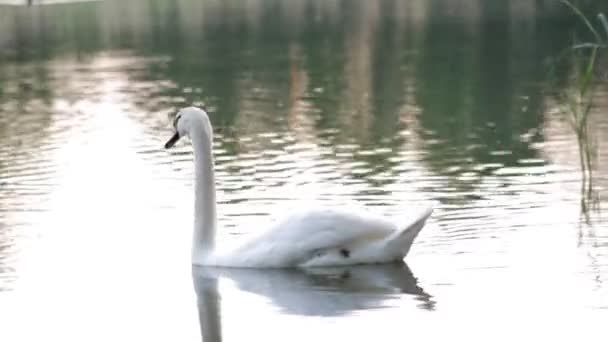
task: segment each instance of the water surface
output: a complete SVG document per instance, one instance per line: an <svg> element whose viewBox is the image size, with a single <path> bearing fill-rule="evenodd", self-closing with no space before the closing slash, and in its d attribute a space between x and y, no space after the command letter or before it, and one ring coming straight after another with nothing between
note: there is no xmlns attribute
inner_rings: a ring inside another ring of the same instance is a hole
<svg viewBox="0 0 608 342"><path fill-rule="evenodd" d="M608 222L601 213L607 180L606 161L608 88L598 84L589 137L594 158L591 189L583 183L576 135L552 93L571 85L572 70L565 68L550 73L546 62L566 49L575 20L555 2L447 0L419 1L170 1L141 0L72 2L31 6L0 5L0 332L0 340L123 341L282 340L495 340L564 338L603 341L608 305ZM314 200L333 206L356 203L388 215L401 214L410 207L433 201L438 206L406 259L408 265L318 270L222 270L191 268L189 256L192 214L192 153L188 143L166 152L161 146L171 134L170 117L178 108L192 104L206 107L213 123L221 243L233 243L253 232L272 215Z"/></svg>

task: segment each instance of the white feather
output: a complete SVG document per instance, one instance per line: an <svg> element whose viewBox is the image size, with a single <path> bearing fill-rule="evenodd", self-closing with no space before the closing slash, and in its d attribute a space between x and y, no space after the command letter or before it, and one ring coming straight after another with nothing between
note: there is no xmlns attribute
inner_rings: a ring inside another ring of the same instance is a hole
<svg viewBox="0 0 608 342"><path fill-rule="evenodd" d="M177 127L179 135L188 135L192 140L195 155L196 187L195 230L193 248L193 264L235 267L307 267L381 263L401 261L409 251L414 240L433 211L430 207L395 221L373 214L361 209L353 210L322 208L308 208L289 215L272 224L262 233L244 242L240 246L229 251L217 251L214 244L215 220L215 196L213 162L211 156L211 125L205 112L197 108L190 107L180 111Z"/></svg>

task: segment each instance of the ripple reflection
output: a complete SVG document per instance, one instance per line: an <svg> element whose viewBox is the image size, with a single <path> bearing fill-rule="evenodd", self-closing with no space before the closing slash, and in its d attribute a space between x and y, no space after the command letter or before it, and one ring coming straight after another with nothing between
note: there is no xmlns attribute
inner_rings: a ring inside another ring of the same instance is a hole
<svg viewBox="0 0 608 342"><path fill-rule="evenodd" d="M194 283L200 304L207 307L201 308L201 312L208 313L216 301L213 297L217 295L217 281L228 280L235 284L239 290L263 296L271 300L273 305L285 313L306 316L339 316L346 315L354 311L386 307L390 299L403 295L412 296L420 309L433 310L436 304L432 297L421 288L413 274L405 263L398 264L302 269L274 269L270 270L198 267L193 268ZM219 321L219 319L205 319L204 322Z"/></svg>

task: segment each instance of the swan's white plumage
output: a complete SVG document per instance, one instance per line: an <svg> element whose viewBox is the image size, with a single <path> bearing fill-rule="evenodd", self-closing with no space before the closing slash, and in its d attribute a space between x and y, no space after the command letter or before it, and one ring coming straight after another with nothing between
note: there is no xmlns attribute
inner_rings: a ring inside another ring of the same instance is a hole
<svg viewBox="0 0 608 342"><path fill-rule="evenodd" d="M405 255L424 222L431 212L429 209L417 214L406 223L403 229L399 229L398 225L383 218L364 211L350 211L335 209L314 208L297 211L276 222L267 230L225 254L218 254L206 262L217 266L266 267L296 267L342 265L369 263L381 263L401 260ZM400 237L404 238L400 243L397 241ZM391 241L396 244L391 246Z"/></svg>
<svg viewBox="0 0 608 342"><path fill-rule="evenodd" d="M213 242L208 240L214 238L215 220L215 196L213 182L213 166L211 157L197 158L196 156L211 156L211 127L206 113L198 108L190 107L179 111L176 127L179 134L191 136L195 152L196 186L196 203L195 237L193 247L193 264L235 267L305 267L347 265L401 261L408 252L415 238L424 225L433 210L428 208L395 221L361 210L347 210L328 208L309 208L297 211L271 224L268 229L229 251L217 251ZM201 218L201 212L209 216L206 220Z"/></svg>

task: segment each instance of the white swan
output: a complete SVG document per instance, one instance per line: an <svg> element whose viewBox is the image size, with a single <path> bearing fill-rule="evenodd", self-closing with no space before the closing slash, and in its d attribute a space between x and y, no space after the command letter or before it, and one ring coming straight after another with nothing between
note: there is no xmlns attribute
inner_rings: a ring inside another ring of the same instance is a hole
<svg viewBox="0 0 608 342"><path fill-rule="evenodd" d="M420 213L397 223L361 210L351 211L322 208L311 208L300 211L274 223L260 235L229 251L217 251L215 247L216 213L214 166L212 151L212 127L206 112L193 106L179 111L174 120L175 134L164 146L169 149L183 136L190 137L194 150L195 172L195 212L192 263L198 265L233 267L256 267L261 268L331 266L393 262L402 260L408 252L415 238L432 212L432 208L426 208Z"/></svg>

